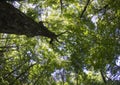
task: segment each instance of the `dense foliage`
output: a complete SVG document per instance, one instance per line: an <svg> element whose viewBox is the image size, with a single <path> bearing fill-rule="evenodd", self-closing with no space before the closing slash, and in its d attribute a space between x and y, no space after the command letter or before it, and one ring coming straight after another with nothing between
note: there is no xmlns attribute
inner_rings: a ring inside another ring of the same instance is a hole
<svg viewBox="0 0 120 85"><path fill-rule="evenodd" d="M120 66L119 62L120 56L120 5L119 7L120 1L118 0L25 0L27 1L13 2L7 2L13 4L17 8L36 21L36 22L43 21L46 27L53 32L57 34L62 34L58 37L59 42L55 41L51 44L49 43L50 39L45 37L39 36L33 37L29 37L22 35L9 34L1 33L0 36L0 85L119 85L120 75Z"/></svg>

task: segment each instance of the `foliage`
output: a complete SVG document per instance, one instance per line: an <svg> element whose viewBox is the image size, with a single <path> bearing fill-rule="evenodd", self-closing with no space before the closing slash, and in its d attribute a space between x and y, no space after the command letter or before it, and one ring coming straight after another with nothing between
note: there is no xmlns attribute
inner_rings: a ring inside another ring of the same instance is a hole
<svg viewBox="0 0 120 85"><path fill-rule="evenodd" d="M120 20L119 22L120 16L120 5L119 7L120 1L118 0L91 0L87 6L87 0L27 0L29 1L17 2L12 2L19 4L19 9L35 20L37 22L42 20L47 27L52 31L58 34L65 32L65 33L59 36L59 42L55 41L51 44L49 44L49 39L44 37L38 36L30 38L22 35L6 34L0 34L0 85L28 85L26 84L33 85L41 85L39 84L46 85L83 85L105 85L110 84L117 85L120 83L115 80L111 80L110 76L107 76L107 70L108 72L107 66L110 65L114 67L115 60L120 54ZM62 79L56 82L51 74L57 70L55 69L61 69L65 69L65 76L60 77L66 77L65 81ZM100 72L102 70L106 79L107 83L104 82L102 76ZM81 15L85 6L87 7L85 12ZM59 2L62 1L62 4Z"/></svg>

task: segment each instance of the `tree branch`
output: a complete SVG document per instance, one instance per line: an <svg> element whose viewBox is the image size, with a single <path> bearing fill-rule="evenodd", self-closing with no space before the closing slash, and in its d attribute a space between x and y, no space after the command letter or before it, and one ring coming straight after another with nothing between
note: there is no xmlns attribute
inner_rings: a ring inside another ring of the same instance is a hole
<svg viewBox="0 0 120 85"><path fill-rule="evenodd" d="M0 33L16 34L17 35L25 35L29 37L40 36L48 37L49 38L53 39L57 37L57 35L49 30L45 28L47 28L47 27L40 23L35 22L35 21L26 15L16 8L10 4L6 2L0 2Z"/></svg>
<svg viewBox="0 0 120 85"><path fill-rule="evenodd" d="M100 70L101 75L104 82L106 85L107 82L102 70Z"/></svg>
<svg viewBox="0 0 120 85"><path fill-rule="evenodd" d="M20 65L17 67L15 67L17 68L11 71L11 72L6 74L4 77L5 79L10 75L21 68L26 62L27 64L27 61L26 61Z"/></svg>
<svg viewBox="0 0 120 85"><path fill-rule="evenodd" d="M60 1L61 13L62 15L62 10L63 4L62 0L60 0Z"/></svg>
<svg viewBox="0 0 120 85"><path fill-rule="evenodd" d="M87 0L87 2L80 16L80 18L82 18L90 2L90 0Z"/></svg>
<svg viewBox="0 0 120 85"><path fill-rule="evenodd" d="M14 85L14 84L16 81L18 79L27 72L28 72L30 68L31 68L35 65L38 63L36 63L31 65L26 69L25 70L24 72L23 72L18 76L16 78L11 84L10 82L10 85Z"/></svg>

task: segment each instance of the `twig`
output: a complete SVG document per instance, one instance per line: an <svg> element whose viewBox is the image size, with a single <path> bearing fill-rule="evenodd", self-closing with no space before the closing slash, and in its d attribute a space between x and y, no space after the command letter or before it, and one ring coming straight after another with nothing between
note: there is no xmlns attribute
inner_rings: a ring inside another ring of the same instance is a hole
<svg viewBox="0 0 120 85"><path fill-rule="evenodd" d="M90 2L90 0L87 0L87 2L80 16L81 19L86 10Z"/></svg>
<svg viewBox="0 0 120 85"><path fill-rule="evenodd" d="M61 36L61 35L66 33L67 32L69 31L64 31L66 32L63 32L57 35L57 37Z"/></svg>
<svg viewBox="0 0 120 85"><path fill-rule="evenodd" d="M66 32L63 32L57 35L56 36L55 38L51 38L50 42L48 43L52 44L54 40L55 40L60 43L61 43L58 39L59 35L60 37L61 35L66 33L67 32L69 31L64 31Z"/></svg>
<svg viewBox="0 0 120 85"><path fill-rule="evenodd" d="M37 64L37 63L30 65L27 69L26 68L24 72L23 72L18 76L17 76L15 80L8 85L14 85L14 84L16 81L17 80L26 73L30 70L30 68Z"/></svg>
<svg viewBox="0 0 120 85"><path fill-rule="evenodd" d="M104 82L106 85L107 82L102 70L100 70L101 75Z"/></svg>
<svg viewBox="0 0 120 85"><path fill-rule="evenodd" d="M60 0L61 12L62 15L62 9L63 5L62 0Z"/></svg>

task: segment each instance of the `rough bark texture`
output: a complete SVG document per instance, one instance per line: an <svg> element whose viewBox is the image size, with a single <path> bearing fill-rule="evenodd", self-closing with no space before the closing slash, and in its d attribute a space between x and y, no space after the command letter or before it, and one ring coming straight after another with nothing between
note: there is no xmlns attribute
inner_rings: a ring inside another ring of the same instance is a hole
<svg viewBox="0 0 120 85"><path fill-rule="evenodd" d="M56 39L57 35L54 33L48 30L43 24L44 23L38 23L33 20L29 17L27 16L23 13L10 4L5 2L0 2L0 33L16 34L17 35L24 35L32 37L37 36L44 36L52 39Z"/></svg>

